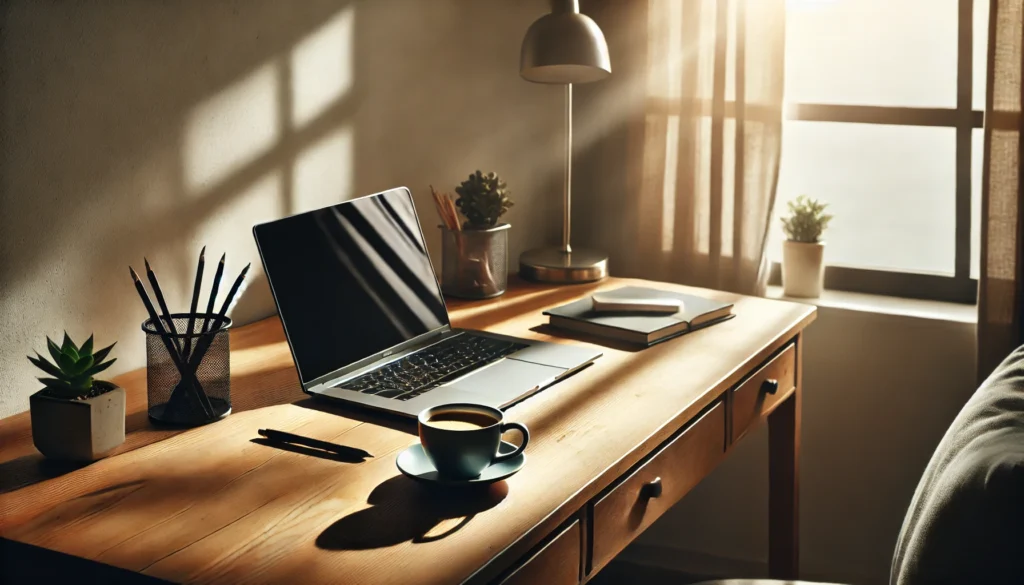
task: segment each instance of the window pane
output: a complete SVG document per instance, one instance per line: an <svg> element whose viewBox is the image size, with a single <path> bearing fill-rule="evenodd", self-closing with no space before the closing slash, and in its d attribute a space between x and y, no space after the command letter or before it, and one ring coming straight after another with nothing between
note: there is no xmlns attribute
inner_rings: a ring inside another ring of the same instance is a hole
<svg viewBox="0 0 1024 585"><path fill-rule="evenodd" d="M786 30L786 98L788 102L846 104L884 106L956 107L956 97L958 0L788 0Z"/></svg>
<svg viewBox="0 0 1024 585"><path fill-rule="evenodd" d="M780 177L778 191L777 215L786 214L786 202L802 194L828 202L835 217L826 234L826 264L852 267L953 275L955 259L955 129L943 128L790 121L784 127ZM781 258L781 227L777 219L773 230L778 240L773 247L773 258Z"/></svg>
<svg viewBox="0 0 1024 585"><path fill-rule="evenodd" d="M990 0L974 0L972 44L973 44L973 60L972 64L973 82L973 110L985 110L987 51L988 24Z"/></svg>
<svg viewBox="0 0 1024 585"><path fill-rule="evenodd" d="M978 279L980 274L981 218L981 203L983 160L983 147L984 129L974 129L972 133L971 206L971 253L970 274L971 278Z"/></svg>

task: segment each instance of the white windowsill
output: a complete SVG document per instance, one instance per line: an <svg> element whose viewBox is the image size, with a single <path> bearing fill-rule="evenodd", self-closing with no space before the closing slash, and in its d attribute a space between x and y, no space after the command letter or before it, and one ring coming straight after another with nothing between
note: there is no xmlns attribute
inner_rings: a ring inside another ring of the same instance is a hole
<svg viewBox="0 0 1024 585"><path fill-rule="evenodd" d="M786 297L781 286L769 286L766 294L768 298L811 304L816 306L895 315L969 323L975 323L977 319L977 307L973 305L937 301L913 299L830 290L824 291L821 297L817 299Z"/></svg>

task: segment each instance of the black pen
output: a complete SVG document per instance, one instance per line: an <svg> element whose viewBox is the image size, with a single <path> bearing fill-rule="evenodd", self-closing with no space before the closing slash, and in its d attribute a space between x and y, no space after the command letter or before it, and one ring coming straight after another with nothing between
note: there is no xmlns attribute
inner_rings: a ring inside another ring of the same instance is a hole
<svg viewBox="0 0 1024 585"><path fill-rule="evenodd" d="M282 431L270 429L259 429L258 434L272 441L292 444L306 446L347 456L357 457L361 458L372 457L371 454L364 450L319 440L305 437Z"/></svg>

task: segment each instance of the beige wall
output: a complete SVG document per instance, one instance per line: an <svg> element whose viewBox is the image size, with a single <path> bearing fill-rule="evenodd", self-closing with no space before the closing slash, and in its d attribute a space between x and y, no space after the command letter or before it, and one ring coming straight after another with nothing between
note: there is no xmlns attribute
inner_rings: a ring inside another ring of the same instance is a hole
<svg viewBox="0 0 1024 585"><path fill-rule="evenodd" d="M844 583L887 584L894 545L914 489L939 439L974 389L975 325L968 323L824 308L806 334L801 474L801 568L804 576ZM726 462L643 535L626 557L644 558L690 570L721 567L734 570L763 571L767 555L767 431L764 427L744 440Z"/></svg>
<svg viewBox="0 0 1024 585"><path fill-rule="evenodd" d="M279 0L155 2L116 0L70 3L18 0L3 3L0 42L0 324L0 417L28 409L27 396L39 387L24 355L33 349L45 351L44 335L59 336L64 328L80 339L95 331L98 343L118 342L113 373L144 366L144 345L139 325L145 316L126 267L140 268L146 255L158 272L171 305L187 305L196 255L205 244L213 261L225 251L232 274L248 262L260 265L249 229L255 223L400 185L413 189L434 256L439 245L427 184L450 188L474 169L495 170L506 178L518 202L510 213L512 259L526 246L557 239L562 97L559 88L526 84L517 75L519 43L528 25L547 9L546 0L311 0L284 2ZM232 314L242 324L274 312L261 270L253 270L249 287Z"/></svg>

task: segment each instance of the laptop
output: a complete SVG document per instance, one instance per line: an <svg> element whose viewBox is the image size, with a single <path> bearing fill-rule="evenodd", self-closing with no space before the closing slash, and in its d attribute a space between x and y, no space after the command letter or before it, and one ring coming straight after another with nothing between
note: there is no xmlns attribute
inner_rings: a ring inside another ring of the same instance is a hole
<svg viewBox="0 0 1024 585"><path fill-rule="evenodd" d="M481 331L453 328L427 250L410 191L398 188L255 226L253 233L304 391L309 394L414 418L423 409L442 404L466 402L505 408L588 365L601 355L596 349L537 341Z"/></svg>

